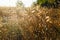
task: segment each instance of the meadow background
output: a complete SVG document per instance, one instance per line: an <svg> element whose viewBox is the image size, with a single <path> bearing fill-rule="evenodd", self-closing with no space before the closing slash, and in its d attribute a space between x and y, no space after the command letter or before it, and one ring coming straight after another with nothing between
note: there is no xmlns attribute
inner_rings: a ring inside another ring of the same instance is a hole
<svg viewBox="0 0 60 40"><path fill-rule="evenodd" d="M34 4L30 6L32 7L24 7L23 3L19 2L18 2L16 7L0 7L0 40L60 40L60 6L57 7L59 8L52 8L54 7L49 8L47 7L43 7L34 3L32 3Z"/></svg>

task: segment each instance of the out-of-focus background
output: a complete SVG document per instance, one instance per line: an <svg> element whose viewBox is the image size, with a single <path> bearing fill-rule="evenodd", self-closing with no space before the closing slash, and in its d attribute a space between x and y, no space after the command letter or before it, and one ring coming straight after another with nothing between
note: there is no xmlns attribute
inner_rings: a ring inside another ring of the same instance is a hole
<svg viewBox="0 0 60 40"><path fill-rule="evenodd" d="M18 1L22 1L23 3L26 7L31 6L31 4L35 1L37 0L0 0L0 6L11 6L15 7L17 2Z"/></svg>
<svg viewBox="0 0 60 40"><path fill-rule="evenodd" d="M0 40L60 40L60 0L0 0Z"/></svg>

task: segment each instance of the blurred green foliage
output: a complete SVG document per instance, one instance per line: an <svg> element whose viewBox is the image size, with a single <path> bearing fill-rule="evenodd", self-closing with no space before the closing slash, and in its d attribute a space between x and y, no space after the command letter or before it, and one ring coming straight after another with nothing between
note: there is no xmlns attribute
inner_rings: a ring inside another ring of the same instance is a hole
<svg viewBox="0 0 60 40"><path fill-rule="evenodd" d="M48 3L54 3L56 1L54 0L37 0L37 4L43 4L47 2Z"/></svg>
<svg viewBox="0 0 60 40"><path fill-rule="evenodd" d="M50 7L58 8L59 4L60 4L60 0L37 0L37 4L44 7L44 6L48 7L52 8Z"/></svg>

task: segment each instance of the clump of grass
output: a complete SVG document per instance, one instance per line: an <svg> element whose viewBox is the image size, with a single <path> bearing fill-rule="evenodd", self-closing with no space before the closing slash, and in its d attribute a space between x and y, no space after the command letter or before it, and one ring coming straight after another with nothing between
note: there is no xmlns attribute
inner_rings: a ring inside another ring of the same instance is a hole
<svg viewBox="0 0 60 40"><path fill-rule="evenodd" d="M3 40L59 40L60 38L60 29L59 31L60 27L60 8L56 9L52 8L48 9L50 8L45 8L38 6L33 7L24 9L23 10L25 11L22 11L22 9L13 8L15 9L11 8L9 10L9 8L5 10L6 9L0 10L0 15L1 13L0 18L0 39ZM7 10L8 10L8 11L7 12ZM17 12L17 10L18 10L18 11Z"/></svg>

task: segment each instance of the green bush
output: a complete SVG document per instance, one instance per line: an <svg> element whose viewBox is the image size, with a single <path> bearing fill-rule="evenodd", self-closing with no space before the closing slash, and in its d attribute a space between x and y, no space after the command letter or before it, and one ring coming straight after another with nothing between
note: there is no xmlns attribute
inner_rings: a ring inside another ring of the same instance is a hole
<svg viewBox="0 0 60 40"><path fill-rule="evenodd" d="M50 7L57 8L60 3L59 4L60 1L58 0L37 0L37 4L44 7L44 6L48 7L52 8Z"/></svg>

